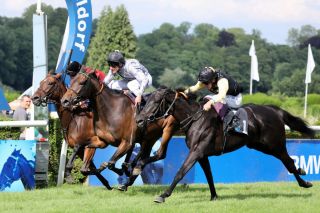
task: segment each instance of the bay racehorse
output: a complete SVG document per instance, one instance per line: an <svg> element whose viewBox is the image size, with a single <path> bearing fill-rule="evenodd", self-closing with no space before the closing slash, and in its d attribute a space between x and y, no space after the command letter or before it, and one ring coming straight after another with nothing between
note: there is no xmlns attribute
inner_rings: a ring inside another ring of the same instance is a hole
<svg viewBox="0 0 320 213"><path fill-rule="evenodd" d="M63 135L70 148L75 148L67 164L65 174L67 182L72 182L71 177L71 172L76 155L78 155L83 161L83 165L80 170L84 175L91 174L95 174L105 187L106 186L109 190L111 188L107 180L97 171L92 159L93 158L95 149L84 148L98 139L95 133L93 125L93 112L86 109L82 109L78 107L76 111L71 111L62 107L61 103L61 99L67 90L62 78L62 74L49 73L40 83L39 87L33 95L32 98L34 105L39 106L45 106L49 103L54 103L56 106L61 125L63 131Z"/></svg>
<svg viewBox="0 0 320 213"><path fill-rule="evenodd" d="M119 148L107 163L103 163L100 168L109 167L114 165L118 159L127 154L125 162L123 166L127 168L131 166L134 168L127 183L119 186L118 190L127 190L127 187L132 185L141 172L145 165L165 158L168 144L172 136L178 128L178 126L173 116L163 117L154 122L146 127L143 132L137 126L135 121L136 111L135 107L130 99L121 91L111 89L100 83L93 71L87 72L80 71L71 81L71 86L63 97L62 102L64 106L71 109L83 100L88 99L91 101L94 109L95 131L102 140L105 143ZM133 148L135 143L141 143L141 149L133 161L129 166L128 162ZM150 158L150 153L154 144L160 137L162 138L160 146L155 155ZM100 146L100 143L95 146Z"/></svg>
<svg viewBox="0 0 320 213"><path fill-rule="evenodd" d="M175 117L185 131L186 137L186 143L189 149L188 155L175 177L169 188L162 194L155 199L155 202L162 203L169 197L177 184L194 165L198 161L205 174L210 190L211 196L211 200L215 200L217 195L214 184L208 157L213 155L217 156L226 153L234 151L244 146L275 157L281 161L290 173L292 173L301 187L308 188L313 185L309 182L305 181L299 176L306 174L304 170L300 168L296 168L294 162L290 157L286 149L285 124L291 129L299 132L309 137L314 137L314 131L308 127L303 120L278 107L269 105L261 105L249 104L242 107L248 113L248 135L233 133L228 134L224 139L223 123L214 109L207 111L202 111L202 104L194 103L189 103L182 93L175 92L169 89L159 89L150 96L147 104L140 113L138 122L143 122L151 118L162 108L164 108L163 113L167 112Z"/></svg>

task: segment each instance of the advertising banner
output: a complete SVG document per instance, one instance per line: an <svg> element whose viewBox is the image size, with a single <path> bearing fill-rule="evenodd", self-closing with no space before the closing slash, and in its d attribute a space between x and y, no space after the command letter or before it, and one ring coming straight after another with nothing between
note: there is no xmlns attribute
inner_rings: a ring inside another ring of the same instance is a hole
<svg viewBox="0 0 320 213"><path fill-rule="evenodd" d="M36 145L36 140L0 140L0 191L8 191L15 192L33 189L35 188L35 167Z"/></svg>
<svg viewBox="0 0 320 213"><path fill-rule="evenodd" d="M220 183L260 182L265 181L271 182L278 181L295 181L294 176L288 172L282 162L274 157L246 147L244 147L236 151L219 156L214 156L210 157L210 163L215 182ZM305 170L307 174L301 177L305 180L311 181L316 180L320 180L320 140L293 140L287 139L287 149L290 156L294 161L297 168L301 168ZM199 164L196 163L194 183L206 183L206 180L202 170Z"/></svg>
<svg viewBox="0 0 320 213"><path fill-rule="evenodd" d="M269 182L278 181L295 181L294 176L288 172L282 162L274 157L246 147L244 147L236 151L218 156L213 156L209 157L211 168L215 183L230 183L253 182L260 182L265 181ZM149 165L135 183L135 185L146 184L171 184L177 172L188 155L188 149L185 143L185 137L173 137L169 144L166 159ZM287 149L289 154L294 161L297 168L301 168L305 170L307 174L302 178L308 181L320 181L320 140L288 140L287 142ZM196 164L179 183L207 183L204 173L198 163ZM107 149L97 150L94 161L98 167L104 161L108 161L117 148L112 147ZM110 170L106 169L103 173L111 185L116 185L126 180L124 176L120 177ZM90 176L89 181L89 185L102 185L95 176ZM158 148L160 141L158 141L158 145L155 145L152 152L154 153ZM121 169L121 164L124 158L118 162L117 167Z"/></svg>
<svg viewBox="0 0 320 213"><path fill-rule="evenodd" d="M61 48L60 53L57 64L56 72L58 73L64 71L69 61L76 61L82 63L89 45L90 38L92 30L92 9L90 0L66 0L67 7L68 11L68 19L62 45ZM71 51L73 53L70 58Z"/></svg>

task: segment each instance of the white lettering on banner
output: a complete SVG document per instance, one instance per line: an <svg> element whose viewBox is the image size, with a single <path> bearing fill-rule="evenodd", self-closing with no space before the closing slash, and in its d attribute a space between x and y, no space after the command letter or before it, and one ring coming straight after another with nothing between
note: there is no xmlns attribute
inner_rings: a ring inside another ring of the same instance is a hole
<svg viewBox="0 0 320 213"><path fill-rule="evenodd" d="M294 155L290 156L294 161L296 168L300 168L304 170L308 174L319 174L320 170L320 154L319 156L315 155L309 155L307 160L306 162L306 157L303 155L299 156ZM292 173L287 173L290 174Z"/></svg>
<svg viewBox="0 0 320 213"><path fill-rule="evenodd" d="M75 4L78 6L77 12L77 16L79 20L77 28L79 32L76 37L78 40L79 41L75 41L75 46L79 48L80 51L85 52L86 49L84 45L85 37L86 35L80 32L85 32L86 28L87 28L87 24L85 19L89 17L89 15L87 12L85 7L82 6L88 3L88 1L86 0L80 0L82 1L77 0L79 1Z"/></svg>

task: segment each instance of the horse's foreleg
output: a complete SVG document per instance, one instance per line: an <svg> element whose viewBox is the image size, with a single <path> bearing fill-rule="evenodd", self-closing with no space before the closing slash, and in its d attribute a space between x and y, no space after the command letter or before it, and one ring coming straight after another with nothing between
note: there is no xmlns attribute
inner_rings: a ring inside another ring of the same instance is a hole
<svg viewBox="0 0 320 213"><path fill-rule="evenodd" d="M138 168L136 169L140 168L141 171L140 172L141 174L142 169L148 164L160 160L164 159L166 156L166 155L168 144L174 132L174 128L173 124L171 124L167 126L169 127L165 127L163 131L161 143L159 148L154 156L150 157L150 154L149 154L140 160L138 164ZM155 138L151 141L155 141L152 143L148 144L150 148L149 153L151 152L152 147L156 141L156 138Z"/></svg>
<svg viewBox="0 0 320 213"><path fill-rule="evenodd" d="M124 185L121 185L117 188L121 191L126 191L129 186L133 185L133 184L138 176L140 175L142 170L145 167L143 166L142 168L139 162L134 168L132 172L132 173L127 181ZM150 155L150 152L152 148L152 146L142 146L140 150L139 151L138 155L141 156L142 159L145 158ZM146 145L146 141L145 143L141 143L144 145Z"/></svg>
<svg viewBox="0 0 320 213"><path fill-rule="evenodd" d="M122 164L122 169L123 171L126 175L128 178L130 175L130 170L129 172L130 167L130 163L129 163L134 147L133 145L128 151L125 158L124 162ZM134 160L139 157L140 152L140 150L138 154ZM132 164L131 162L131 166L132 168Z"/></svg>
<svg viewBox="0 0 320 213"><path fill-rule="evenodd" d="M100 181L108 190L112 190L112 188L109 184L109 182L105 179L103 175L96 170L96 167L94 163L93 162L92 160L90 163L90 170L94 172L93 173Z"/></svg>
<svg viewBox="0 0 320 213"><path fill-rule="evenodd" d="M86 147L84 151L83 164L80 170L83 175L87 175L94 174L93 172L92 170L91 172L89 167L95 153L96 149L94 148L88 148Z"/></svg>
<svg viewBox="0 0 320 213"><path fill-rule="evenodd" d="M107 162L101 163L103 164L99 167L102 168L104 168L109 167L107 168L113 171L119 175L119 176L123 175L123 173L122 169L119 169L115 167L115 163L131 149L134 145L135 144L131 144L124 140L123 140L118 147L118 148L114 154L109 161L109 162L105 163Z"/></svg>
<svg viewBox="0 0 320 213"><path fill-rule="evenodd" d="M199 163L201 167L205 174L209 187L211 195L211 200L216 200L218 196L217 195L215 188L212 174L210 164L208 158L209 157L203 157L203 158L198 160Z"/></svg>
<svg viewBox="0 0 320 213"><path fill-rule="evenodd" d="M73 179L71 175L71 172L74 166L74 161L76 157L79 152L80 147L82 148L84 148L80 146L82 145L76 144L73 149L73 152L68 161L65 168L66 169L65 172L65 179L67 183L73 183Z"/></svg>
<svg viewBox="0 0 320 213"><path fill-rule="evenodd" d="M196 150L192 150L194 151L190 151L188 155L183 164L177 173L173 181L168 189L162 194L153 201L157 203L161 203L165 202L165 198L169 197L172 193L172 192L178 183L186 174L193 166L195 163L199 158L199 157L197 153L202 151Z"/></svg>

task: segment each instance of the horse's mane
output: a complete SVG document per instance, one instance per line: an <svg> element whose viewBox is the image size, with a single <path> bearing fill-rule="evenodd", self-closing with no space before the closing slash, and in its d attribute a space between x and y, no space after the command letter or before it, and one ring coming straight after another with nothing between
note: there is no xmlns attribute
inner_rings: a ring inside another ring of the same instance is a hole
<svg viewBox="0 0 320 213"><path fill-rule="evenodd" d="M112 89L107 86L105 86L104 89L105 89L112 93L112 94L119 95L119 96L124 94L123 90L120 90Z"/></svg>

